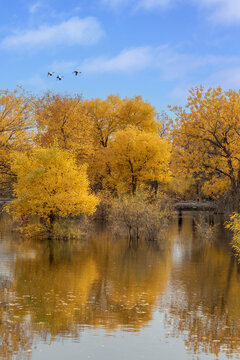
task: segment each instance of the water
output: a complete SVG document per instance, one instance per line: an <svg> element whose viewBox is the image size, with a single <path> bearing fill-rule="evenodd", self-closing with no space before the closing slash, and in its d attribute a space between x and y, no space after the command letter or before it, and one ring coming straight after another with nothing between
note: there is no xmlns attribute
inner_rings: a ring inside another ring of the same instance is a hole
<svg viewBox="0 0 240 360"><path fill-rule="evenodd" d="M51 244L44 242L22 241L12 230L12 225L6 217L0 217L0 359L31 359L35 360L88 359L104 360L161 359L167 360L206 359L237 359L240 348L240 272L229 245L229 235L221 225L219 219L215 218L215 225L208 227L204 220L197 214L186 213L180 221L176 218L169 228L166 240L159 245L155 243L140 243L138 247L133 244L129 245L126 239L113 239L105 232L99 231L87 241L70 243L62 242Z"/></svg>

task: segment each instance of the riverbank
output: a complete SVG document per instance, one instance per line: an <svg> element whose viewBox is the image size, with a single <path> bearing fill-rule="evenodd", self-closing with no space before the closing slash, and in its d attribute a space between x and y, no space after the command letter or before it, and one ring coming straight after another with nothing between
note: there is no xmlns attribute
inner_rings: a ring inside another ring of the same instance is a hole
<svg viewBox="0 0 240 360"><path fill-rule="evenodd" d="M175 210L184 211L192 211L196 210L203 211L215 211L217 210L217 206L215 202L211 201L205 202L201 202L188 200L186 201L175 202L173 206L174 206ZM1 198L0 196L0 211L1 211L4 205L12 200L10 197L6 197L2 196Z"/></svg>
<svg viewBox="0 0 240 360"><path fill-rule="evenodd" d="M211 201L206 202L190 201L180 201L182 202L177 202L174 204L174 208L177 210L182 211L192 211L196 210L203 211L215 211L217 210L217 206L215 202Z"/></svg>

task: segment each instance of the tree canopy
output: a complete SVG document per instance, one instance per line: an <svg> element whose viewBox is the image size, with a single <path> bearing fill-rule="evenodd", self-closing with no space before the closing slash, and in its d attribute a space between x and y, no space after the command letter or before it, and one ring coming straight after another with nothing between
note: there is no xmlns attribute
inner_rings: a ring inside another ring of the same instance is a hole
<svg viewBox="0 0 240 360"><path fill-rule="evenodd" d="M67 150L71 150L75 155L78 161L86 161L93 152L93 139L92 135L93 129L93 124L91 119L88 115L87 110L82 101L81 96L63 96L56 94L47 93L41 98L36 101L35 112L36 120L38 129L37 136L37 143L41 146L48 147L57 143L59 147Z"/></svg>
<svg viewBox="0 0 240 360"><path fill-rule="evenodd" d="M149 181L158 181L164 183L168 182L170 178L169 166L170 152L170 144L165 139L161 139L156 133L148 133L140 130L134 126L129 126L129 127L116 133L111 141L109 149L109 158L110 174L111 180L116 186L131 190L132 194L134 194L138 185L140 185Z"/></svg>
<svg viewBox="0 0 240 360"><path fill-rule="evenodd" d="M191 90L186 109L179 107L172 108L176 115L176 124L172 133L175 152L175 159L178 167L197 178L202 179L204 183L202 188L205 194L213 196L217 196L225 194L229 191L232 197L232 201L235 209L238 209L240 196L240 118L240 91L223 91L220 87L216 89L211 88L206 91L201 87Z"/></svg>
<svg viewBox="0 0 240 360"><path fill-rule="evenodd" d="M0 187L6 185L6 188L10 186L11 179L13 174L10 169L10 158L12 151L19 150L23 151L23 149L30 145L32 137L31 131L34 127L34 123L32 114L33 106L33 98L29 96L20 88L14 91L4 90L0 90Z"/></svg>
<svg viewBox="0 0 240 360"><path fill-rule="evenodd" d="M15 153L12 162L12 170L17 176L17 180L14 186L14 192L16 199L11 202L8 207L15 215L25 217L32 215L37 215L42 219L50 226L56 217L76 216L82 213L87 214L92 214L95 210L98 203L98 198L94 195L90 194L89 187L89 182L87 177L85 165L78 166L72 154L65 150L54 147L49 148L41 148L33 149L31 154Z"/></svg>
<svg viewBox="0 0 240 360"><path fill-rule="evenodd" d="M87 108L90 116L92 117L94 125L94 131L95 143L101 145L99 146L107 147L109 140L114 133L127 127L128 126L133 125L142 130L150 132L157 132L158 128L155 118L156 115L155 110L148 102L143 101L142 97L138 96L131 98L125 98L121 99L118 95L109 95L106 100L99 99L85 100L84 104Z"/></svg>

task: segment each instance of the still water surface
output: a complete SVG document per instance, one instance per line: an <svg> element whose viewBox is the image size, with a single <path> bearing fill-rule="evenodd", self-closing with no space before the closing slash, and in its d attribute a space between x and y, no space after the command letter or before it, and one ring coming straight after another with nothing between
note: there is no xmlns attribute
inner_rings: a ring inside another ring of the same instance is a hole
<svg viewBox="0 0 240 360"><path fill-rule="evenodd" d="M181 224L176 218L169 228L167 239L159 245L141 243L137 246L129 245L126 239L112 239L109 234L99 231L88 241L71 243L63 242L50 245L46 242L34 242L19 240L11 230L11 225L5 216L0 219L0 359L66 360L77 359L116 360L151 359L176 360L199 359L236 359L240 353L240 273L228 243L229 237L216 218L214 226L198 229L199 214L185 213ZM193 215L198 221L193 223Z"/></svg>

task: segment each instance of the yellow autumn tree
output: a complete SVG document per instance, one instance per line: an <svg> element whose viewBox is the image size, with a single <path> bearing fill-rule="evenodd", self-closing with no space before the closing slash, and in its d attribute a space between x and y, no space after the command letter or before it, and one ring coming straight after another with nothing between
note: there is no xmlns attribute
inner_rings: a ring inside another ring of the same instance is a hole
<svg viewBox="0 0 240 360"><path fill-rule="evenodd" d="M34 127L32 114L33 98L29 96L20 88L14 91L4 90L0 90L0 181L1 187L10 187L13 175L10 168L10 158L12 151L20 150L22 151L27 147L27 143L30 143L31 135L31 131Z"/></svg>
<svg viewBox="0 0 240 360"><path fill-rule="evenodd" d="M57 94L46 93L45 95L36 102L35 113L38 129L38 133L37 140L38 144L44 147L48 147L57 143L59 147L73 152L79 162L87 160L93 151L93 135L92 137L93 126L91 117L87 115L87 110L79 95L72 97L68 95L64 96Z"/></svg>
<svg viewBox="0 0 240 360"><path fill-rule="evenodd" d="M240 95L240 91L223 91L220 87L215 89L210 88L206 91L201 87L199 88L191 89L186 108L178 107L172 108L176 115L176 124L173 130L173 139L176 164L179 170L191 175L204 183L202 189L205 194L213 196L223 195L227 193L231 196L232 209L239 210L240 188Z"/></svg>
<svg viewBox="0 0 240 360"><path fill-rule="evenodd" d="M170 154L170 144L165 139L161 139L156 133L149 133L140 130L134 126L130 126L124 130L121 130L115 134L109 146L109 181L116 186L119 190L130 191L135 194L138 185L144 184L149 181L156 181L164 183L168 182L170 178L169 164Z"/></svg>
<svg viewBox="0 0 240 360"><path fill-rule="evenodd" d="M125 129L128 125L134 125L140 130L157 133L158 129L158 124L156 120L156 113L154 108L149 103L145 101L139 96L131 98L122 98L117 95L110 95L104 100L99 98L90 100L85 100L84 105L86 106L88 113L92 120L93 126L93 134L95 149L94 156L89 158L89 165L88 172L91 182L91 183L95 190L102 190L104 182L109 175L108 154L107 148L110 140L117 131Z"/></svg>
<svg viewBox="0 0 240 360"><path fill-rule="evenodd" d="M171 193L171 195L175 197L177 196L184 200L189 199L193 200L196 196L195 195L194 189L195 191L194 184L195 186L193 179L189 177L174 176L166 187L166 190Z"/></svg>
<svg viewBox="0 0 240 360"><path fill-rule="evenodd" d="M25 218L33 215L37 215L51 233L54 220L58 217L76 216L82 213L86 214L90 214L94 213L98 200L94 195L90 194L88 181L85 165L77 166L74 157L68 151L60 149L56 147L49 148L34 148L29 156L21 153L15 153L12 162L12 170L17 176L17 180L14 186L14 193L16 197L7 207L16 216Z"/></svg>
<svg viewBox="0 0 240 360"><path fill-rule="evenodd" d="M109 139L116 131L121 130L132 124L141 130L143 130L150 132L157 132L158 128L155 116L156 116L155 109L147 102L143 101L142 97L138 96L131 98L126 98L122 99L117 95L109 95L105 101L99 98L85 101L84 103L93 121L95 141L96 144L105 147L107 147Z"/></svg>

